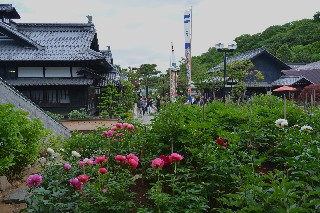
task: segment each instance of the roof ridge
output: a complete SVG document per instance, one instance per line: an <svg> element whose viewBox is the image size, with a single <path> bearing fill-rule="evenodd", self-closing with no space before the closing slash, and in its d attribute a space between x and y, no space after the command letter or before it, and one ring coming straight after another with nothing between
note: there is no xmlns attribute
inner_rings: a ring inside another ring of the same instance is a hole
<svg viewBox="0 0 320 213"><path fill-rule="evenodd" d="M11 26L0 21L0 28L2 27L4 29L15 35L20 38L26 42L30 44L36 48L40 50L44 49L45 47L37 43L22 33L20 32L15 28Z"/></svg>

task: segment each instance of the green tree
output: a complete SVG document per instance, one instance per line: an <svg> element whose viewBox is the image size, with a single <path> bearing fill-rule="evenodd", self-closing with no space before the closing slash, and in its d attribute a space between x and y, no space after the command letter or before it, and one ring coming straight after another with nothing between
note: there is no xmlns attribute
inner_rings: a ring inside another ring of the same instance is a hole
<svg viewBox="0 0 320 213"><path fill-rule="evenodd" d="M119 110L119 107L121 98L121 94L113 84L110 83L106 85L105 91L103 91L100 97L99 96L100 102L97 108L107 112L110 118L114 117L115 114L117 109Z"/></svg>
<svg viewBox="0 0 320 213"><path fill-rule="evenodd" d="M149 84L152 83L153 85L154 81L150 81L152 78L160 73L161 72L157 70L157 65L155 64L142 64L138 70L137 71L138 75L140 78L145 87L146 91L146 95L148 98L148 94Z"/></svg>
<svg viewBox="0 0 320 213"><path fill-rule="evenodd" d="M287 43L285 44L284 44L277 50L276 55L278 58L284 62L289 62L289 60L290 60L292 56L291 51Z"/></svg>

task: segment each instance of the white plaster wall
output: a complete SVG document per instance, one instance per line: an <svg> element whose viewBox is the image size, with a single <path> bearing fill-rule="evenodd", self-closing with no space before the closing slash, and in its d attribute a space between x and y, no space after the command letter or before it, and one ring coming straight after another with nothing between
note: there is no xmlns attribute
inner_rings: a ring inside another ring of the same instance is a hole
<svg viewBox="0 0 320 213"><path fill-rule="evenodd" d="M18 67L18 77L43 77L43 68L41 67Z"/></svg>
<svg viewBox="0 0 320 213"><path fill-rule="evenodd" d="M46 67L45 70L45 77L71 77L70 68L71 67Z"/></svg>
<svg viewBox="0 0 320 213"><path fill-rule="evenodd" d="M81 77L84 75L79 75L78 76L77 71L81 70L81 67L72 67L72 73L73 77Z"/></svg>

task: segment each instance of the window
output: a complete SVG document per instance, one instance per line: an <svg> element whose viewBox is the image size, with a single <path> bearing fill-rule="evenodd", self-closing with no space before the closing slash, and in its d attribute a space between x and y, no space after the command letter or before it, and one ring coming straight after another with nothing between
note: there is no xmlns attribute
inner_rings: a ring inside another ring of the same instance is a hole
<svg viewBox="0 0 320 213"><path fill-rule="evenodd" d="M47 90L46 94L47 94L46 98L49 104L50 103L70 103L69 93L68 90L64 89L60 89L62 90Z"/></svg>
<svg viewBox="0 0 320 213"><path fill-rule="evenodd" d="M6 68L6 73L7 79L16 79L17 74L16 69L11 67L12 68Z"/></svg>
<svg viewBox="0 0 320 213"><path fill-rule="evenodd" d="M31 90L31 94L30 99L36 103L41 103L43 100L43 90Z"/></svg>
<svg viewBox="0 0 320 213"><path fill-rule="evenodd" d="M68 90L58 90L58 103L70 103L69 94L68 95Z"/></svg>

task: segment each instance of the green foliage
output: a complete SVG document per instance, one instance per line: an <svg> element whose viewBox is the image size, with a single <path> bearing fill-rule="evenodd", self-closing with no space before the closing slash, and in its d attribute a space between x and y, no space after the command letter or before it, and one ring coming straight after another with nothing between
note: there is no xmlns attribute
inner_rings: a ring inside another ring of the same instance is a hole
<svg viewBox="0 0 320 213"><path fill-rule="evenodd" d="M121 94L113 84L110 83L106 85L106 88L99 98L100 100L100 102L97 108L103 110L109 113L109 117L112 118L113 118L116 113L118 107L119 109L120 105L119 107L120 102Z"/></svg>
<svg viewBox="0 0 320 213"><path fill-rule="evenodd" d="M121 81L122 84L120 88L118 88L112 84L111 83L106 86L106 89L99 98L100 100L100 104L99 102L98 108L102 110L100 113L101 116L106 117L113 118L117 116L119 116L122 118L126 118L129 116L128 112L133 108L135 101L136 95L134 86L129 82L125 81Z"/></svg>
<svg viewBox="0 0 320 213"><path fill-rule="evenodd" d="M73 120L80 119L86 119L90 117L85 109L86 108L82 108L79 110L72 110L72 111L68 113L68 118L71 119L75 119Z"/></svg>
<svg viewBox="0 0 320 213"><path fill-rule="evenodd" d="M64 117L63 115L50 112L51 111L46 111L47 116L48 115L55 120L58 121L62 120Z"/></svg>
<svg viewBox="0 0 320 213"><path fill-rule="evenodd" d="M1 155L0 164L0 175L19 175L22 170L28 165L32 163L37 159L39 150L40 143L45 137L49 132L45 129L43 125L39 119L32 119L32 120L27 117L28 113L24 111L20 110L15 110L14 105L10 104L0 105L0 157Z"/></svg>
<svg viewBox="0 0 320 213"><path fill-rule="evenodd" d="M32 197L28 202L28 209L35 209L39 206L56 211L65 212L72 208L76 212L98 212L102 210L106 212L277 212L318 212L320 207L319 190L320 178L320 152L319 124L320 110L316 108L311 116L293 103L287 100L287 120L283 121L283 99L274 96L260 95L240 104L226 104L216 101L204 106L179 104L179 102L163 105L161 111L155 115L151 128L134 122L134 132L124 128L113 129L111 138L106 132L101 133L104 129L85 135L74 133L64 146L64 152L61 153L62 159L54 163L47 164L43 174L44 184L38 188L34 188ZM150 166L152 160L172 153L177 153L185 157L177 162L172 161L160 168ZM139 156L139 166L134 170L126 164L119 164L114 160L115 155L127 155L133 153ZM85 173L91 179L80 192L69 188L69 179ZM107 160L100 165L80 167L77 161L92 157L93 160L104 154ZM65 161L73 165L71 171L65 171L61 162ZM110 171L105 175L98 174L99 167L106 167ZM82 156L78 158L71 155L71 151L78 151ZM104 193L100 191L104 187L108 190ZM277 122L284 122L282 126Z"/></svg>

